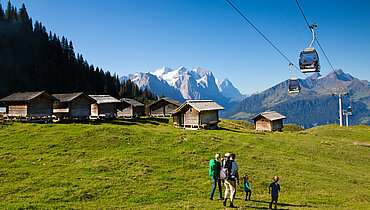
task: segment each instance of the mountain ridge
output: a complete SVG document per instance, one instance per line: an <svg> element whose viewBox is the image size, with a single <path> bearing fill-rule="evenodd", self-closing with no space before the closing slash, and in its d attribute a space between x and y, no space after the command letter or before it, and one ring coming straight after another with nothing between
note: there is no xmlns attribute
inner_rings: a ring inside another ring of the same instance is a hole
<svg viewBox="0 0 370 210"><path fill-rule="evenodd" d="M332 96L332 93L339 92L344 92L348 90L349 96L343 98L343 107L351 106L354 111L354 115L350 117L350 125L366 124L370 124L370 86L368 82L363 82L340 69L331 72L324 76L316 73L305 79L300 80L302 88L301 93L295 94L289 94L287 90L288 88L288 79L260 93L249 96L241 102L220 115L225 118L248 120L253 116L261 112L271 110L277 111L287 116L285 123L293 123L308 128L319 125L338 123L338 98Z"/></svg>
<svg viewBox="0 0 370 210"><path fill-rule="evenodd" d="M219 82L212 72L198 67L194 68L196 69L189 70L182 66L176 69L173 69L166 66L149 72L131 74L120 79L125 80L129 79L141 88L145 88L160 95L164 95L166 96L182 102L189 100L212 99L227 109L230 108L238 102L234 101L245 97L237 88L235 88L229 79L225 79L223 82Z"/></svg>

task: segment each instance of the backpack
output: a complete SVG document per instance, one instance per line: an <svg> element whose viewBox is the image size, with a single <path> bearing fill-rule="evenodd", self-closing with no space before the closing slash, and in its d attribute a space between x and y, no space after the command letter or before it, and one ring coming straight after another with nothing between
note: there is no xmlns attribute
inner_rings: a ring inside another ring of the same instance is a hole
<svg viewBox="0 0 370 210"><path fill-rule="evenodd" d="M209 175L212 179L214 176L217 176L217 161L215 159L211 159L209 165Z"/></svg>
<svg viewBox="0 0 370 210"><path fill-rule="evenodd" d="M224 156L221 162L220 177L221 180L226 180L231 179L232 159L231 161L229 157Z"/></svg>

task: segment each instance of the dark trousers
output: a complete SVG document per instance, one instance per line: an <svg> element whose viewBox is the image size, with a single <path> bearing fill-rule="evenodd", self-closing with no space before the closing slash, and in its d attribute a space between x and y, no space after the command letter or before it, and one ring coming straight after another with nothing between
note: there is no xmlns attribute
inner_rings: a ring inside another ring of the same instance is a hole
<svg viewBox="0 0 370 210"><path fill-rule="evenodd" d="M221 180L216 178L211 179L213 180L213 186L210 196L211 199L213 199L214 193L217 187L218 184L219 192L219 197L221 200L222 196L222 191Z"/></svg>
<svg viewBox="0 0 370 210"><path fill-rule="evenodd" d="M272 199L270 203L269 208L272 209L272 205L275 200L275 209L277 209L277 205L278 197L272 197Z"/></svg>
<svg viewBox="0 0 370 210"><path fill-rule="evenodd" d="M246 195L245 196L245 200L247 200L247 197L250 201L251 194L251 190L249 189L245 189Z"/></svg>

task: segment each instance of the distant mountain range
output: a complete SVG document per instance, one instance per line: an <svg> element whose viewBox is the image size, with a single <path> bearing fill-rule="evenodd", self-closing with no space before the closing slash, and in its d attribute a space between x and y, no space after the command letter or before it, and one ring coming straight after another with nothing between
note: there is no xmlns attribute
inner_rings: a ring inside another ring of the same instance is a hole
<svg viewBox="0 0 370 210"><path fill-rule="evenodd" d="M283 123L293 123L308 128L315 126L335 123L339 124L338 101L338 97L332 96L332 93L343 92L348 91L349 95L343 97L343 106L346 110L349 105L353 110L353 116L349 116L349 125L370 124L370 85L368 81L355 78L349 74L344 73L342 70L335 70L324 76L316 73L309 77L300 81L302 88L301 93L295 94L289 94L287 90L288 88L288 80L278 84L260 93L252 95L225 112L221 113L222 118L238 119L250 121L250 118L263 111L274 110L288 117Z"/></svg>
<svg viewBox="0 0 370 210"><path fill-rule="evenodd" d="M239 90L233 86L233 84L227 79L221 82L216 79L211 71L204 70L198 67L192 70L188 70L184 66L174 70L168 67L164 67L154 71L143 73L139 73L131 74L126 77L121 78L124 79L129 79L139 86L141 88L147 88L152 92L156 92L160 97L162 94L168 97L183 102L187 100L210 99L215 101L226 108L230 108L237 103L237 101L246 97L245 95L241 94Z"/></svg>

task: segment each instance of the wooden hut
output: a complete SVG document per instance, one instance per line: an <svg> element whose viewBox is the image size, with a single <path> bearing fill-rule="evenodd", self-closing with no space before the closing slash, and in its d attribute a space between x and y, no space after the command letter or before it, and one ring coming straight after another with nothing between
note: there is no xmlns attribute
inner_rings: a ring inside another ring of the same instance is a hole
<svg viewBox="0 0 370 210"><path fill-rule="evenodd" d="M119 100L122 102L119 105L118 103L117 112L117 117L133 118L137 118L145 115L145 105L133 99L127 98L123 98Z"/></svg>
<svg viewBox="0 0 370 210"><path fill-rule="evenodd" d="M0 100L0 102L4 103L6 107L6 117L13 118L25 118L28 120L35 120L33 121L41 120L43 121L48 120L52 120L53 110L53 103L58 100L58 99L48 94L44 91L40 91L38 92L22 92L14 93Z"/></svg>
<svg viewBox="0 0 370 210"><path fill-rule="evenodd" d="M250 119L253 120L254 120L255 129L258 131L270 131L281 130L283 127L283 119L286 119L286 117L277 112L273 111L268 111L270 112L264 112L259 114L252 118Z"/></svg>
<svg viewBox="0 0 370 210"><path fill-rule="evenodd" d="M224 108L215 102L211 100L192 100L186 102L179 107L176 112L173 116L173 121L176 126L180 126L186 128L193 128L197 129L206 128L217 128L219 121L218 114L219 110L224 110Z"/></svg>
<svg viewBox="0 0 370 210"><path fill-rule="evenodd" d="M96 103L91 104L91 114L90 118L95 119L106 119L113 118L116 116L117 110L117 106L120 102L121 101L109 95L89 95L89 97L90 97L96 101Z"/></svg>
<svg viewBox="0 0 370 210"><path fill-rule="evenodd" d="M62 120L77 120L88 119L91 113L91 104L96 103L96 101L87 95L82 92L77 92L79 93L56 94L51 95L53 96L59 100L59 101L55 102L53 106L53 112L57 119Z"/></svg>
<svg viewBox="0 0 370 210"><path fill-rule="evenodd" d="M154 117L170 117L175 113L177 108L181 106L181 102L179 102L173 99L167 98L162 98L147 106L149 114L149 116Z"/></svg>

